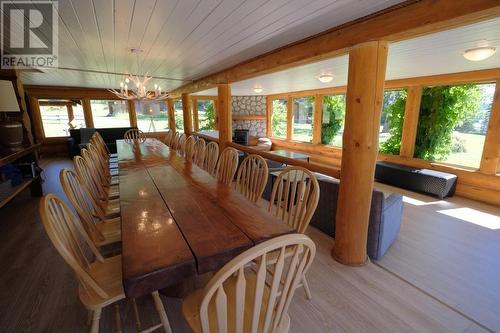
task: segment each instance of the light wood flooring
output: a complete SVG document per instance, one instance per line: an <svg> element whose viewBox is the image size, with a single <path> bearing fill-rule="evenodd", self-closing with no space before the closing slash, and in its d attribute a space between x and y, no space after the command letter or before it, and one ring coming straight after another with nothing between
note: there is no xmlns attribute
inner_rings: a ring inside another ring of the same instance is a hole
<svg viewBox="0 0 500 333"><path fill-rule="evenodd" d="M376 186L385 191L394 191L402 193L405 197L403 223L397 240L381 260L376 263L426 292L492 331L500 333L500 208L465 199L460 197L454 197L443 200L412 192L377 184Z"/></svg>
<svg viewBox="0 0 500 333"><path fill-rule="evenodd" d="M291 332L488 332L465 316L389 271L373 263L357 268L346 267L334 261L329 254L334 241L311 227L308 233L318 246L318 253L307 277L314 297L308 302L301 288L297 291L290 310L291 321ZM87 313L77 298L77 284L70 270L59 256L48 240L38 218L38 199L30 198L27 192L2 209L0 223L0 326L0 332L86 332L90 328L86 325ZM163 298L174 332L189 332L180 312L181 299ZM55 162L45 166L47 181L45 185L46 190L61 194L58 184L58 170L67 162ZM138 300L139 309L145 326L159 321L150 298L146 297ZM120 303L123 332L134 332L132 308L126 300ZM101 323L101 333L114 331L112 308L106 308ZM394 253L406 237L407 221L413 215L407 212L400 242L390 251ZM435 281L442 284L446 282Z"/></svg>

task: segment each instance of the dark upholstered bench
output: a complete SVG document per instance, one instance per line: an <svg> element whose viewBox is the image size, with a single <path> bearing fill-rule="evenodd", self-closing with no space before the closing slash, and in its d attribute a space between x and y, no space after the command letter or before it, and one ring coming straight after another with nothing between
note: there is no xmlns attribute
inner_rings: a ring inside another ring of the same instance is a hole
<svg viewBox="0 0 500 333"><path fill-rule="evenodd" d="M377 162L375 174L375 179L379 182L406 189L418 192L434 195L442 199L445 197L454 195L457 179L457 175L426 169L415 168L384 162Z"/></svg>
<svg viewBox="0 0 500 333"><path fill-rule="evenodd" d="M402 218L403 206L402 195L393 193L385 198L384 193L375 189L373 190L369 221L367 245L367 254L371 259L376 260L381 258L397 238L400 228ZM339 180L321 174L315 173L320 187L320 195L317 208L311 220L310 225L315 227L324 233L335 238L335 233L337 202L339 187ZM269 202L273 185L276 178L276 173L284 168L271 170L263 196Z"/></svg>

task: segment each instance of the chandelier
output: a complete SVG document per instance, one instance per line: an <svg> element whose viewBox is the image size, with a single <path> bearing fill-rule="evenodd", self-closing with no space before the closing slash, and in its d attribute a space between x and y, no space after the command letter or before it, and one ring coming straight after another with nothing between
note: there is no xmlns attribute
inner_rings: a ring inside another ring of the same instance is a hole
<svg viewBox="0 0 500 333"><path fill-rule="evenodd" d="M163 92L160 86L156 84L154 86L154 90L148 90L147 85L148 81L153 77L147 73L141 77L137 75L128 74L125 78L124 82L120 82L120 91L113 89L107 89L120 99L129 100L137 100L156 101L165 100L170 95L166 92ZM143 49L133 48L130 51L137 56L137 67L140 72L139 61L139 54L143 52Z"/></svg>

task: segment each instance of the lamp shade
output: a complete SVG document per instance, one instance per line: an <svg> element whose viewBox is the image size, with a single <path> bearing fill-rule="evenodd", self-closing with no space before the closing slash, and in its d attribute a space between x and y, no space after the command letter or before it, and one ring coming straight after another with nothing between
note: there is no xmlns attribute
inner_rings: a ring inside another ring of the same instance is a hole
<svg viewBox="0 0 500 333"><path fill-rule="evenodd" d="M0 112L20 112L19 106L12 82L8 80L0 80Z"/></svg>

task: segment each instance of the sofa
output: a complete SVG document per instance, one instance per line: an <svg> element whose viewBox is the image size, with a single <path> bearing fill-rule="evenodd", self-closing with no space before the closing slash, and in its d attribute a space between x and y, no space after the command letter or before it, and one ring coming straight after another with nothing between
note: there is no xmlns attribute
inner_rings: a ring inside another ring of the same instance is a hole
<svg viewBox="0 0 500 333"><path fill-rule="evenodd" d="M110 153L116 153L116 140L123 139L125 132L131 129L136 129L136 127L121 127L119 128L88 128L72 129L70 130L69 151L71 157L73 157L80 154L80 149L86 146L93 134L97 131L102 136L104 141L109 149Z"/></svg>
<svg viewBox="0 0 500 333"><path fill-rule="evenodd" d="M385 197L384 193L376 189L373 190L368 230L367 253L372 260L378 260L383 256L398 236L401 224L403 208L403 204L402 195L394 193ZM320 187L320 196L317 208L311 220L310 224L331 237L335 238L335 228L337 201L339 189L339 180L322 174L315 173ZM263 196L264 199L269 200L275 178L274 174L281 169L272 169L269 176Z"/></svg>
<svg viewBox="0 0 500 333"><path fill-rule="evenodd" d="M457 176L453 174L426 169L410 167L381 161L376 163L375 179L380 182L394 186L418 192L436 196L440 199L453 195L455 191L457 180Z"/></svg>

